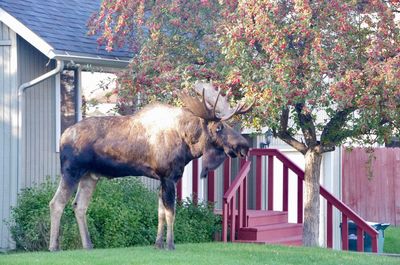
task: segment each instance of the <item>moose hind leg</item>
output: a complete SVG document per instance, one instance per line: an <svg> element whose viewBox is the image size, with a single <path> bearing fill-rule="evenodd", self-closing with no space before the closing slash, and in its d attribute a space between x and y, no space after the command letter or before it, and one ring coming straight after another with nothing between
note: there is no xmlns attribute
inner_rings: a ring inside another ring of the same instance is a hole
<svg viewBox="0 0 400 265"><path fill-rule="evenodd" d="M175 249L174 240L174 233L173 228L174 230L175 210L175 182L170 180L166 180L162 182L162 200L165 210L165 217L167 225L167 237L166 241L168 250L173 250Z"/></svg>
<svg viewBox="0 0 400 265"><path fill-rule="evenodd" d="M165 214L165 208L162 199L162 191L160 191L159 196L158 215L158 227L157 236L155 244L155 248L161 249L164 248L164 234Z"/></svg>
<svg viewBox="0 0 400 265"><path fill-rule="evenodd" d="M61 179L57 191L52 199L49 204L50 212L51 226L50 230L50 234L49 251L55 251L59 250L59 243L60 221L61 217L65 207L75 187L70 185L62 178Z"/></svg>
<svg viewBox="0 0 400 265"><path fill-rule="evenodd" d="M86 215L90 200L91 199L98 180L98 178L93 174L89 173L82 178L79 183L78 190L75 197L73 204L75 215L78 225L82 243L83 249L92 249L93 247L90 237L87 224Z"/></svg>

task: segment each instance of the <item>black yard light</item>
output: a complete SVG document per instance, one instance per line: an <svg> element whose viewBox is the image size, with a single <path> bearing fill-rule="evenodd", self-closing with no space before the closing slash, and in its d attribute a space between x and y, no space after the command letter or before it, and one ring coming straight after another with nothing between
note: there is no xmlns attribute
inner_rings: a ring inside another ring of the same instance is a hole
<svg viewBox="0 0 400 265"><path fill-rule="evenodd" d="M261 142L260 144L260 148L269 148L270 145L272 140L273 134L271 129L268 129L265 133L265 142Z"/></svg>

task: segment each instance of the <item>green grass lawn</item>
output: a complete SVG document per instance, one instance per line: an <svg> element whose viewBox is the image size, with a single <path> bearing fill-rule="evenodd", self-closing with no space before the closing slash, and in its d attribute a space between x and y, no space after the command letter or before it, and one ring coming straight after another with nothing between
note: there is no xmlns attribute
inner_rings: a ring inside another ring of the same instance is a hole
<svg viewBox="0 0 400 265"><path fill-rule="evenodd" d="M393 227L389 226L384 232L385 237L384 242L384 252L387 253L395 253L400 254L400 227Z"/></svg>
<svg viewBox="0 0 400 265"><path fill-rule="evenodd" d="M69 265L94 264L98 265L143 264L149 264L176 265L180 264L189 265L210 265L214 264L219 265L227 264L232 265L236 264L240 265L255 264L272 264L276 265L283 264L294 264L299 265L322 264L326 265L331 264L349 264L353 265L362 264L400 264L400 258L350 252L333 251L333 250L319 248L287 247L266 245L244 244L202 243L204 244L192 244L178 245L175 251L156 250L152 247L141 247L114 249L98 249L91 251L76 250L74 251L65 251L54 253L45 252L23 253L15 253L0 255L0 264L14 265L12 264Z"/></svg>

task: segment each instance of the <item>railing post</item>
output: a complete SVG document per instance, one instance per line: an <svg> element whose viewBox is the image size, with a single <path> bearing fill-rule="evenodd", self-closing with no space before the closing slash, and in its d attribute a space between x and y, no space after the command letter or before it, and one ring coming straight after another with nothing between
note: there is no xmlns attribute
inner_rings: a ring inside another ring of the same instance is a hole
<svg viewBox="0 0 400 265"><path fill-rule="evenodd" d="M193 161L192 159L192 192L193 202L196 206L198 202L198 182L199 178L198 173L198 159L194 159Z"/></svg>
<svg viewBox="0 0 400 265"><path fill-rule="evenodd" d="M283 211L288 211L288 192L289 194L288 185L289 187L288 180L288 168L284 163L283 168Z"/></svg>
<svg viewBox="0 0 400 265"><path fill-rule="evenodd" d="M333 210L332 205L328 200L327 205L327 246L328 248L332 248L333 246Z"/></svg>
<svg viewBox="0 0 400 265"><path fill-rule="evenodd" d="M235 240L236 222L235 206L236 202L236 196L234 195L231 200L230 202L231 220L231 227L230 236L231 242L234 242Z"/></svg>
<svg viewBox="0 0 400 265"><path fill-rule="evenodd" d="M247 221L247 175L245 179L244 177L243 186L243 218L243 226L246 227L248 226Z"/></svg>
<svg viewBox="0 0 400 265"><path fill-rule="evenodd" d="M238 227L239 229L243 227L243 206L244 208L243 201L244 192L243 189L243 183L239 186L238 197Z"/></svg>
<svg viewBox="0 0 400 265"><path fill-rule="evenodd" d="M240 168L242 168L246 162L248 160L245 160L249 158L248 157L245 159L240 158L239 160Z"/></svg>
<svg viewBox="0 0 400 265"><path fill-rule="evenodd" d="M227 158L226 160L225 158L223 170L224 175L223 184L223 194L227 193L226 192L229 188L230 184L231 170L231 158Z"/></svg>
<svg viewBox="0 0 400 265"><path fill-rule="evenodd" d="M182 201L182 176L178 181L176 186L177 192L176 191L177 195L177 201L180 202Z"/></svg>
<svg viewBox="0 0 400 265"><path fill-rule="evenodd" d="M228 190L224 195L223 200L223 223L222 234L224 242L227 242L228 224L230 222L230 241L235 241L236 231L242 227L247 225L247 178L250 170L251 162L247 160L244 166L240 170L237 176ZM236 213L237 195L239 200L238 205L237 215Z"/></svg>
<svg viewBox="0 0 400 265"><path fill-rule="evenodd" d="M228 202L224 200L223 203L223 215L222 232L222 240L223 242L227 242L228 222L228 217L229 213L228 210L229 210L228 206Z"/></svg>
<svg viewBox="0 0 400 265"><path fill-rule="evenodd" d="M268 205L267 209L269 210L273 210L273 201L274 189L273 185L274 181L274 157L271 155L269 155L268 158Z"/></svg>
<svg viewBox="0 0 400 265"><path fill-rule="evenodd" d="M371 235L372 245L372 252L377 253L378 251L378 235L373 235L372 237Z"/></svg>
<svg viewBox="0 0 400 265"><path fill-rule="evenodd" d="M342 213L342 232L341 230L342 238L342 250L348 250L349 247L348 242L348 223L347 216Z"/></svg>
<svg viewBox="0 0 400 265"><path fill-rule="evenodd" d="M298 175L298 184L297 205L297 223L303 223L303 181Z"/></svg>
<svg viewBox="0 0 400 265"><path fill-rule="evenodd" d="M362 252L364 251L364 231L361 227L357 226L357 251Z"/></svg>
<svg viewBox="0 0 400 265"><path fill-rule="evenodd" d="M260 156L256 156L256 210L261 210L262 206L262 157Z"/></svg>
<svg viewBox="0 0 400 265"><path fill-rule="evenodd" d="M215 201L215 172L213 171L209 171L208 176L207 188L208 192L207 197L208 195L208 202L210 203L214 203Z"/></svg>

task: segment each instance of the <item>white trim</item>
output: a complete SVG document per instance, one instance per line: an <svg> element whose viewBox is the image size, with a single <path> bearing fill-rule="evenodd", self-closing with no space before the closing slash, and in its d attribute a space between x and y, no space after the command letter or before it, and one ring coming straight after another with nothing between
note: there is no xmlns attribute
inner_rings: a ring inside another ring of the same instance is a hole
<svg viewBox="0 0 400 265"><path fill-rule="evenodd" d="M55 77L55 126L55 151L58 153L60 150L60 146L61 128L61 83L60 81L61 75L59 72Z"/></svg>
<svg viewBox="0 0 400 265"><path fill-rule="evenodd" d="M12 40L0 40L0 46L11 46L12 44Z"/></svg>
<svg viewBox="0 0 400 265"><path fill-rule="evenodd" d="M55 55L53 52L53 47L49 45L49 44L36 34L24 25L23 24L0 7L0 21L2 22L23 38L37 49L47 56L48 58L52 59Z"/></svg>
<svg viewBox="0 0 400 265"><path fill-rule="evenodd" d="M129 65L130 61L131 60L124 60L117 58L114 59L101 57L102 56L96 56L92 57L84 55L66 55L60 54L55 51L54 59L62 60L67 61L71 61L76 64L91 64L95 66L101 66L115 68L119 69L121 68L125 68Z"/></svg>
<svg viewBox="0 0 400 265"><path fill-rule="evenodd" d="M75 92L75 109L76 113L75 122L80 122L78 121L82 120L82 81L81 68L79 65L75 71L74 70L75 88L74 86Z"/></svg>

